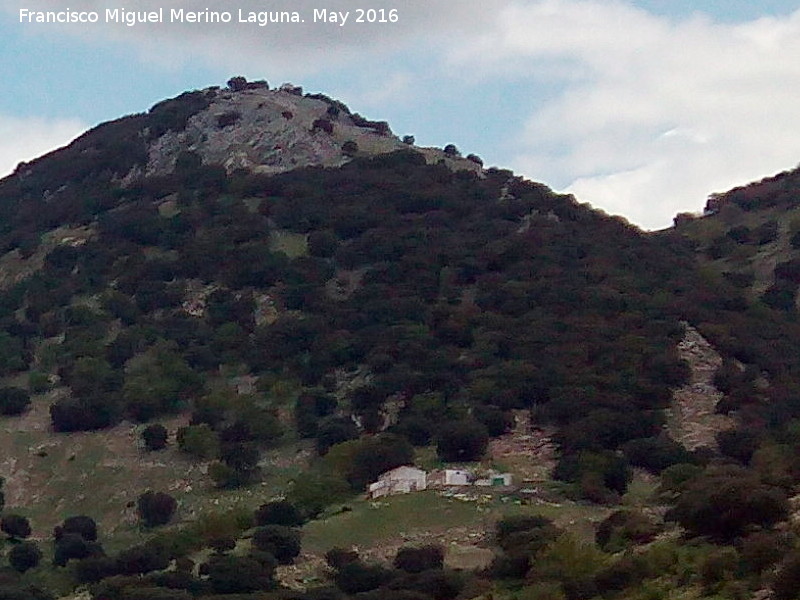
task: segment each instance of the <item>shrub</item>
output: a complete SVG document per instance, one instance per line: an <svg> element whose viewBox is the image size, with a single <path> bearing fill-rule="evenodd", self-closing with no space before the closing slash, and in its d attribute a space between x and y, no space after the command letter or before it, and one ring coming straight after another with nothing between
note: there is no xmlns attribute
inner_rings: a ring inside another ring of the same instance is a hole
<svg viewBox="0 0 800 600"><path fill-rule="evenodd" d="M178 447L184 452L196 458L203 460L210 460L215 458L219 455L220 449L218 434L208 425L203 423L198 425L192 425L180 428L177 433L177 439Z"/></svg>
<svg viewBox="0 0 800 600"><path fill-rule="evenodd" d="M460 152L454 144L449 144L445 146L443 150L445 154L449 156L454 157L460 156Z"/></svg>
<svg viewBox="0 0 800 600"><path fill-rule="evenodd" d="M287 495L287 499L294 504L305 518L315 518L327 507L331 504L345 500L351 493L349 485L342 476L334 473L310 471L294 481Z"/></svg>
<svg viewBox="0 0 800 600"><path fill-rule="evenodd" d="M691 462L691 456L682 446L666 435L663 436L635 439L624 444L622 448L623 454L631 465L641 467L656 474L675 464Z"/></svg>
<svg viewBox="0 0 800 600"><path fill-rule="evenodd" d="M467 462L480 460L487 448L489 437L485 427L477 421L470 420L448 424L444 426L437 442L437 453L444 462Z"/></svg>
<svg viewBox="0 0 800 600"><path fill-rule="evenodd" d="M369 483L375 480L379 475L396 467L412 463L414 458L414 450L410 443L403 437L388 433L384 433L374 437L352 442L355 447L348 466L346 478L354 490L361 491Z"/></svg>
<svg viewBox="0 0 800 600"><path fill-rule="evenodd" d="M257 528L253 535L253 544L257 549L271 553L277 560L281 564L291 564L299 554L301 548L299 531L288 527L277 525L268 525Z"/></svg>
<svg viewBox="0 0 800 600"><path fill-rule="evenodd" d="M15 387L0 388L0 414L8 416L18 415L24 412L30 405L30 397L27 391L23 389Z"/></svg>
<svg viewBox="0 0 800 600"><path fill-rule="evenodd" d="M608 502L613 500L614 493L620 495L625 492L632 475L629 467L624 459L611 452L580 452L574 455L567 455L562 457L557 464L553 472L553 478L576 484L581 495L590 500L598 502Z"/></svg>
<svg viewBox="0 0 800 600"><path fill-rule="evenodd" d="M250 557L227 555L223 556L214 556L200 568L206 573L213 591L219 594L244 594L261 590L269 589L273 586L272 573L256 560Z"/></svg>
<svg viewBox="0 0 800 600"><path fill-rule="evenodd" d="M242 91L246 89L248 83L246 78L241 76L235 76L228 80L227 85L230 90L235 92Z"/></svg>
<svg viewBox="0 0 800 600"><path fill-rule="evenodd" d="M415 591L438 600L451 600L457 597L464 587L465 580L462 574L451 570L434 569L400 578L390 583L389 587L393 589L399 589Z"/></svg>
<svg viewBox="0 0 800 600"><path fill-rule="evenodd" d="M56 541L60 540L65 534L75 534L87 541L92 542L97 540L97 526L95 521L91 517L80 515L66 518L62 524L54 528L53 536Z"/></svg>
<svg viewBox="0 0 800 600"><path fill-rule="evenodd" d="M347 594L354 594L371 591L380 587L389 582L393 577L392 572L385 568L379 565L368 565L359 561L355 561L345 565L337 572L335 579L337 587Z"/></svg>
<svg viewBox="0 0 800 600"><path fill-rule="evenodd" d="M340 417L332 417L324 420L319 426L317 434L316 443L317 452L321 455L326 454L331 447L335 445L358 437L358 429L351 419Z"/></svg>
<svg viewBox="0 0 800 600"><path fill-rule="evenodd" d="M654 538L658 531L656 523L645 515L639 512L624 510L614 512L601 522L596 532L595 539L600 548L609 552L618 552L624 549L631 543L638 544L649 542Z"/></svg>
<svg viewBox="0 0 800 600"><path fill-rule="evenodd" d="M758 435L748 430L738 429L720 431L715 435L721 453L744 464L748 463L759 446L760 441Z"/></svg>
<svg viewBox="0 0 800 600"><path fill-rule="evenodd" d="M316 119L312 124L311 132L315 132L321 130L328 134L333 134L333 124L327 119Z"/></svg>
<svg viewBox="0 0 800 600"><path fill-rule="evenodd" d="M146 449L150 451L156 451L164 449L167 445L168 431L162 424L155 423L148 426L142 431L141 436Z"/></svg>
<svg viewBox="0 0 800 600"><path fill-rule="evenodd" d="M772 532L758 531L750 534L739 542L739 548L742 559L742 565L749 573L761 573L771 568L785 556L791 546L791 542L787 535Z"/></svg>
<svg viewBox="0 0 800 600"><path fill-rule="evenodd" d="M230 111L218 116L217 119L217 126L221 129L232 125L239 121L241 117L241 113L237 111Z"/></svg>
<svg viewBox="0 0 800 600"><path fill-rule="evenodd" d="M424 447L430 444L436 425L431 421L423 417L413 415L404 418L395 426L390 430L407 438L411 444L417 447Z"/></svg>
<svg viewBox="0 0 800 600"><path fill-rule="evenodd" d="M286 500L278 500L261 505L255 512L255 521L258 526L273 525L279 525L291 527L295 527L303 524L304 520L299 510L291 503Z"/></svg>
<svg viewBox="0 0 800 600"><path fill-rule="evenodd" d="M107 578L118 574L117 561L113 558L106 556L96 556L82 559L77 561L74 566L76 577L80 583L96 583Z"/></svg>
<svg viewBox="0 0 800 600"><path fill-rule="evenodd" d="M51 385L48 374L40 371L32 370L29 374L28 383L30 390L35 394L42 393L50 389Z"/></svg>
<svg viewBox="0 0 800 600"><path fill-rule="evenodd" d="M709 468L706 472L692 479L681 494L674 508L666 516L677 521L691 534L705 536L721 541L729 541L741 535L752 526L770 527L788 515L788 503L784 492L777 488L763 484L753 472L730 464L729 466Z"/></svg>
<svg viewBox="0 0 800 600"><path fill-rule="evenodd" d="M0 520L0 529L10 537L16 539L24 539L31 535L31 529L29 521L26 517L16 514L6 514Z"/></svg>
<svg viewBox="0 0 800 600"><path fill-rule="evenodd" d="M776 600L795 600L797 597L797 591L800 590L800 552L795 551L788 556L781 564L775 576L772 586L773 595Z"/></svg>
<svg viewBox="0 0 800 600"><path fill-rule="evenodd" d="M568 598L589 598L595 596L597 592L595 578L607 564L608 560L606 556L593 545L584 544L569 536L563 535L538 554L529 574L535 580L547 580L560 582Z"/></svg>
<svg viewBox="0 0 800 600"><path fill-rule="evenodd" d="M486 428L489 436L496 437L504 434L511 430L514 424L514 419L512 413L508 411L504 411L495 406L487 405L481 405L474 408L473 414L477 420L483 424Z"/></svg>
<svg viewBox="0 0 800 600"><path fill-rule="evenodd" d="M148 491L139 496L137 503L137 512L144 525L148 527L154 527L168 523L177 508L177 501L171 496L163 492L158 492Z"/></svg>
<svg viewBox="0 0 800 600"><path fill-rule="evenodd" d="M119 573L127 575L136 575L148 573L153 571L165 569L169 564L169 557L164 549L155 544L149 543L144 543L125 549L117 556L116 563L116 567Z"/></svg>
<svg viewBox="0 0 800 600"><path fill-rule="evenodd" d="M53 564L57 566L66 566L67 562L72 559L82 559L99 554L101 551L100 547L83 539L80 535L74 534L64 534L55 542L54 551Z"/></svg>
<svg viewBox="0 0 800 600"><path fill-rule="evenodd" d="M350 549L346 549L338 547L335 547L326 552L325 557L326 563L332 568L338 570L342 569L346 565L359 561L359 555L357 551Z"/></svg>
<svg viewBox="0 0 800 600"><path fill-rule="evenodd" d="M16 545L9 551L8 558L9 563L17 572L24 573L28 570L37 567L43 555L35 542L23 542Z"/></svg>
<svg viewBox="0 0 800 600"><path fill-rule="evenodd" d="M444 550L442 546L438 545L429 545L421 547L406 547L400 548L394 558L393 565L399 569L411 573L418 573L432 569L442 569L444 561Z"/></svg>

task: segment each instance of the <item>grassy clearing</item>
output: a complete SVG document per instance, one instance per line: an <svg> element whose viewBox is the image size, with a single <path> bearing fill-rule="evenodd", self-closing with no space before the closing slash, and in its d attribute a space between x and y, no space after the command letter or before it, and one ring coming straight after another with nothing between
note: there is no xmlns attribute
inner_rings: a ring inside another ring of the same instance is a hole
<svg viewBox="0 0 800 600"><path fill-rule="evenodd" d="M22 416L0 419L0 476L5 477L6 510L30 517L34 539L50 540L52 528L68 516L83 514L91 516L99 523L102 542L113 547L122 547L148 536L149 532L140 530L134 504L140 494L149 489L168 492L179 501L177 522L193 521L200 515L242 506L251 510L284 490L289 481L305 469L307 454L303 445L293 442L265 453L262 461L263 481L249 488L238 490L217 490L212 485L204 464L189 459L178 451L174 443L162 452L146 452L140 446L139 433L143 426L125 423L104 431L55 434L50 431L49 411L52 393L35 397L31 409ZM172 432L189 420L185 415L160 421Z"/></svg>
<svg viewBox="0 0 800 600"><path fill-rule="evenodd" d="M282 252L290 258L296 258L308 255L307 236L287 231L273 230L271 234L270 242L272 250L276 252Z"/></svg>
<svg viewBox="0 0 800 600"><path fill-rule="evenodd" d="M456 536L461 543L472 539L475 544L493 528L494 523L505 515L518 514L539 514L551 518L558 524L585 539L593 539L595 525L609 513L607 508L570 502L519 504L507 498L478 494L476 501L443 496L431 490L424 492L383 498L378 501L358 500L349 504L350 510L324 519L311 522L304 527L303 547L307 552L321 554L336 546L355 546L362 548L391 545L399 540L415 540L440 539L445 542Z"/></svg>

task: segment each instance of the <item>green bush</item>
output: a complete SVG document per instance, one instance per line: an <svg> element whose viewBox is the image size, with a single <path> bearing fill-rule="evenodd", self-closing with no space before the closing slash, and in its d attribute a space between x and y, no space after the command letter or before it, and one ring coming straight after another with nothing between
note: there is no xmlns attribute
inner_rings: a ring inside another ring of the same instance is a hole
<svg viewBox="0 0 800 600"><path fill-rule="evenodd" d="M180 450L198 459L205 460L210 460L219 456L220 446L218 434L205 423L197 425L192 425L180 428L177 432L177 442Z"/></svg>
<svg viewBox="0 0 800 600"><path fill-rule="evenodd" d="M30 404L30 397L27 391L23 389L15 387L5 387L0 389L0 414L7 416L18 415L26 411Z"/></svg>

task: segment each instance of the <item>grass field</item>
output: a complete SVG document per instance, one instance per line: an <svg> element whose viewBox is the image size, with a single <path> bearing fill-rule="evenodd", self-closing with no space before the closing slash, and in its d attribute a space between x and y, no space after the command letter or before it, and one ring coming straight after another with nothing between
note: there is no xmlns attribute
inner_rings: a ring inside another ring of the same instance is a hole
<svg viewBox="0 0 800 600"><path fill-rule="evenodd" d="M383 498L378 501L359 500L347 505L350 509L322 520L312 521L304 527L303 547L305 551L321 554L336 546L354 546L365 549L378 549L382 547L393 547L407 543L425 543L436 541L458 545L476 545L485 540L487 532L491 532L496 521L508 514L538 514L549 517L561 526L586 539L593 538L596 523L609 514L607 508L570 502L519 504L499 496L476 494L476 501L444 496L434 491L429 491Z"/></svg>
<svg viewBox="0 0 800 600"><path fill-rule="evenodd" d="M22 513L31 520L34 539L49 540L53 527L68 516L84 514L93 517L99 524L102 541L118 545L142 538L135 510L135 502L139 495L149 489L168 492L178 500L179 508L175 518L177 522L194 520L199 514L242 506L254 508L283 491L290 480L304 470L307 454L302 444L291 442L280 448L266 452L262 461L263 480L260 484L241 490L216 490L206 472L206 465L190 459L177 450L174 444L161 452L147 452L140 446L139 433L143 426L124 422L108 430L59 434L50 432L49 412L50 396L37 396L25 415L0 420L0 476L5 477L6 512ZM161 421L172 432L188 422L188 416L177 416Z"/></svg>

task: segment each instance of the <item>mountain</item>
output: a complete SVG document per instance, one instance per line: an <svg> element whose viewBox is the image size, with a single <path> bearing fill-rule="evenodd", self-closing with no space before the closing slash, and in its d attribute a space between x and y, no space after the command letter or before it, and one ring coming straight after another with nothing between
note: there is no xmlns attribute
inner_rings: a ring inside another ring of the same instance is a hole
<svg viewBox="0 0 800 600"><path fill-rule="evenodd" d="M796 175L788 174L715 198L702 218L679 217L674 229L651 235L538 184L448 148L420 148L324 95L233 78L226 87L190 92L87 132L68 146L19 167L0 183L0 410L4 414L7 514L27 514L42 546L58 524L52 549L64 587L91 582L96 597L188 597L272 589L276 563L293 562L296 532L267 528L301 524L316 551L332 549L322 532L337 518L329 507L351 499L384 471L413 462L442 466L478 462L486 469L510 468L518 479L544 465L530 442L536 434L559 449L551 477L529 483L541 497L508 496L486 509L498 520L494 566L468 585L432 555L413 556L436 570L410 568L406 576L342 555L335 559L337 594L393 593L445 600L472 589L508 594L509 585L556 589L568 598L631 597L657 585L707 590L781 588L771 569L796 543L772 529L789 517L788 500L800 478L796 456L800 338L797 322L793 204ZM701 394L728 423L696 443L679 436L670 417ZM554 499L592 512L600 547L583 547L563 529L570 513L556 513L555 524L534 516ZM674 534L678 529L705 542L685 574L643 545L662 531L664 553L691 553ZM111 556L64 521L76 512L97 520L119 552ZM171 518L175 497L184 520L158 536L139 529L133 507L148 526ZM781 550L760 572L744 547ZM170 559L205 560L202 570L164 571ZM729 558L743 561L744 576L707 566ZM50 571L40 568L7 585L40 584ZM635 564L613 552L638 545L646 558ZM635 473L637 486L650 486L645 501L633 500L628 488ZM260 526L246 541L235 542L253 523ZM521 517L508 510L527 501Z"/></svg>

